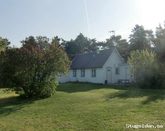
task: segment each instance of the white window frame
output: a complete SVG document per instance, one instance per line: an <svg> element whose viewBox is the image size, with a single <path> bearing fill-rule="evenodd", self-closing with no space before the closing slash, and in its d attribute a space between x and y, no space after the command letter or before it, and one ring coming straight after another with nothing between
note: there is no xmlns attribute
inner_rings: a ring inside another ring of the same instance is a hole
<svg viewBox="0 0 165 131"><path fill-rule="evenodd" d="M85 77L85 69L81 69L81 77Z"/></svg>
<svg viewBox="0 0 165 131"><path fill-rule="evenodd" d="M91 75L92 77L96 77L96 69L95 68L91 70Z"/></svg>
<svg viewBox="0 0 165 131"><path fill-rule="evenodd" d="M120 69L121 68L117 67L115 69L115 74L118 75L120 74Z"/></svg>
<svg viewBox="0 0 165 131"><path fill-rule="evenodd" d="M75 68L73 71L73 77L76 77L77 75L77 70Z"/></svg>

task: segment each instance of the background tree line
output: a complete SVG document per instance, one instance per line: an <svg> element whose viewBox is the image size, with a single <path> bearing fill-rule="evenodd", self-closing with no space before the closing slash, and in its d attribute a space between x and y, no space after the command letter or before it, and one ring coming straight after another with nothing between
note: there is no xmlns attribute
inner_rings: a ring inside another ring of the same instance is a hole
<svg viewBox="0 0 165 131"><path fill-rule="evenodd" d="M91 39L87 37L86 37L81 33L73 40L67 41L63 40L61 43L68 55L71 59L73 58L75 54L82 53L84 53L94 51L101 49L108 49L112 47L110 46L116 46L119 51L123 57L127 60L128 56L129 56L131 51L136 50L145 50L145 49L154 51L158 56L160 61L163 62L164 62L165 54L165 24L164 26L160 25L157 27L155 33L151 30L146 30L143 26L137 25L136 24L134 28L133 28L128 40L127 39L123 39L121 35L113 35L108 38L104 41L98 41L95 39Z"/></svg>
<svg viewBox="0 0 165 131"><path fill-rule="evenodd" d="M127 60L128 56L129 56L131 51L136 50L143 50L145 49L154 51L157 55L160 61L160 62L164 62L165 56L165 24L164 26L160 25L157 28L156 26L156 31L154 32L151 30L145 30L145 28L141 25L135 25L135 27L133 28L128 40L127 39L123 39L121 35L112 35L104 41L98 41L95 39L91 39L87 37L86 37L81 33L74 39L67 41L61 38L57 37L56 38L61 46L62 46L70 58L71 60L75 55L75 54L91 52L92 51L96 51L102 49L108 49L112 47L110 46L116 46L122 56ZM10 42L5 38L0 37L0 51L2 51L9 47ZM45 41L42 41L42 38L37 37L38 41L39 42L43 43L41 44L48 43L48 38L45 37Z"/></svg>

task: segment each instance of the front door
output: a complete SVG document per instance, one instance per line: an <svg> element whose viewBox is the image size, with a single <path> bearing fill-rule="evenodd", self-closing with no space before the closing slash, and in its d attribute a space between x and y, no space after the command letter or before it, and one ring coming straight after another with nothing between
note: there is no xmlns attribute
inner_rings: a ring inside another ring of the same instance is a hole
<svg viewBox="0 0 165 131"><path fill-rule="evenodd" d="M112 83L112 72L111 67L108 67L106 70L107 75L106 73L107 77L107 81L108 85L110 83Z"/></svg>

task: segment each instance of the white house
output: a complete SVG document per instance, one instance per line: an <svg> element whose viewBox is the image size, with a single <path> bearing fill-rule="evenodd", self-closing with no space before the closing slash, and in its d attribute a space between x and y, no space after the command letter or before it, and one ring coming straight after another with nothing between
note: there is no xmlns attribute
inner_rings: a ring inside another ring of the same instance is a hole
<svg viewBox="0 0 165 131"><path fill-rule="evenodd" d="M59 80L60 83L71 82L81 82L100 83L105 84L105 83L109 84L111 83L126 82L130 82L132 81L131 74L129 70L129 66L128 64L124 62L124 60L119 53L115 47L111 47L110 49L102 50L98 52L94 52L82 54L77 54L72 61L72 63L69 71L68 74L61 76Z"/></svg>

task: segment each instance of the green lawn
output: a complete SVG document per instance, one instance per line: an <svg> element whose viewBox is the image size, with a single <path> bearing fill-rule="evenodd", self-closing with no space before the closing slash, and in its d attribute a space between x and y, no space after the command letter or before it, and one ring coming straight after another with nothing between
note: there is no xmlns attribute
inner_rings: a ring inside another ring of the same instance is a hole
<svg viewBox="0 0 165 131"><path fill-rule="evenodd" d="M50 131L62 130L87 131L110 131L135 130L126 128L126 124L144 124L163 125L164 127L163 129L143 129L141 130L152 131L165 130L165 95L165 90L142 90L134 88L128 87L122 87L108 86L87 84L69 83L60 85L57 89L57 93L53 97L41 100L31 101L26 100L22 100L13 93L15 92L6 92L1 89L0 92L0 130L4 131L8 130L17 131Z"/></svg>

